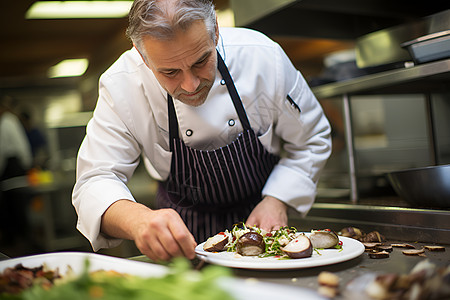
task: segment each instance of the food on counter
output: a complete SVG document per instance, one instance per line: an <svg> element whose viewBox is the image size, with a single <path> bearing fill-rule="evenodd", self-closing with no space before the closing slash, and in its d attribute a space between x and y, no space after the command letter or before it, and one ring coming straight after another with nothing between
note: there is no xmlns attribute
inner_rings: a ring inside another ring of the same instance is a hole
<svg viewBox="0 0 450 300"><path fill-rule="evenodd" d="M214 299L229 300L234 298L227 291L219 287L217 283L217 278L222 277L226 277L230 275L227 269L216 266L206 266L201 272L192 270L190 267L189 261L178 259L174 263L167 275L160 277L153 277L145 278L137 276L119 273L114 271L102 271L88 272L88 265L85 266L84 270L80 275L67 278L63 278L50 287L44 287L39 284L35 284L21 293L17 297L0 293L0 298L13 299L53 300L98 299L114 299L118 300L123 299L131 300L152 299L166 299L207 300Z"/></svg>
<svg viewBox="0 0 450 300"><path fill-rule="evenodd" d="M426 245L423 247L427 250L432 251L445 251L445 247L441 246L436 246Z"/></svg>
<svg viewBox="0 0 450 300"><path fill-rule="evenodd" d="M353 227L348 227L341 229L338 234L342 236L352 238L357 240L361 240L365 235L365 233L361 230L359 228Z"/></svg>
<svg viewBox="0 0 450 300"><path fill-rule="evenodd" d="M285 246L281 248L282 251L287 254L290 258L294 258L294 259L310 257L312 256L313 248L311 240L306 236L303 234L301 234L292 240Z"/></svg>
<svg viewBox="0 0 450 300"><path fill-rule="evenodd" d="M276 257L280 259L289 258L302 258L311 256L313 249L319 250L326 248L331 248L342 249L342 243L337 235L329 230L312 230L310 235L298 232L296 228L292 227L284 227L271 232L267 232L257 227L248 227L244 224L238 224L233 226L232 230L219 233L207 239L203 246L203 251L214 252L222 252L220 251L235 252L241 256ZM315 244L322 247L315 247L309 237L319 231L318 239L321 244ZM326 234L325 238L321 234ZM287 247L290 242L293 243Z"/></svg>
<svg viewBox="0 0 450 300"><path fill-rule="evenodd" d="M323 249L332 248L336 247L339 243L339 238L336 234L336 233L328 229L324 229L326 230L312 230L310 236L309 234L309 239L310 239L313 247L315 248L319 248Z"/></svg>
<svg viewBox="0 0 450 300"><path fill-rule="evenodd" d="M410 244L402 243L394 243L390 245L393 247L404 248L409 248L413 249L416 247Z"/></svg>
<svg viewBox="0 0 450 300"><path fill-rule="evenodd" d="M368 250L372 250L376 248L377 247L382 245L382 243L376 242L377 243L373 242L362 242L362 243L365 247L366 251Z"/></svg>
<svg viewBox="0 0 450 300"><path fill-rule="evenodd" d="M427 245L420 249L416 249L413 245L409 244L399 243L392 244L372 243L363 243L366 248L366 252L368 252L369 257L374 259L381 258L388 258L390 252L392 252L394 247L400 248L404 248L406 250L402 250L402 254L410 256L419 256L426 257L425 250L432 251L445 251L445 247L441 246L434 246Z"/></svg>
<svg viewBox="0 0 450 300"><path fill-rule="evenodd" d="M361 242L384 242L385 240L384 236L379 233L378 231L374 231L370 232L363 237L361 238Z"/></svg>
<svg viewBox="0 0 450 300"><path fill-rule="evenodd" d="M384 251L389 252L389 253L393 251L393 249L392 245L378 245L374 248L376 248L376 250L380 251Z"/></svg>
<svg viewBox="0 0 450 300"><path fill-rule="evenodd" d="M403 250L402 253L406 255L420 255L425 253L423 252L425 252L423 248L421 249L415 249Z"/></svg>
<svg viewBox="0 0 450 300"><path fill-rule="evenodd" d="M372 231L366 234L364 231L358 228L354 227L346 227L342 229L341 229L338 234L345 237L348 237L356 239L364 243L377 242L383 242L385 241L385 237L377 231Z"/></svg>
<svg viewBox="0 0 450 300"><path fill-rule="evenodd" d="M385 251L372 251L374 252L369 252L369 254L368 254L370 258L374 259L378 259L389 258L389 252Z"/></svg>
<svg viewBox="0 0 450 300"><path fill-rule="evenodd" d="M381 274L376 276L375 279L367 284L365 291L367 295L374 299L397 299L401 300L405 299L425 299L429 300L438 299L450 299L450 283L448 279L450 276L450 265L445 267L439 267L427 260L425 260L418 263L407 275L391 273L392 274Z"/></svg>
<svg viewBox="0 0 450 300"><path fill-rule="evenodd" d="M319 285L318 289L318 293L323 296L328 298L332 298L336 297L339 293L339 277L331 272L323 271L318 275L317 281L318 280Z"/></svg>
<svg viewBox="0 0 450 300"><path fill-rule="evenodd" d="M265 244L264 239L262 235L256 232L248 232L244 234L237 240L236 247L236 252L244 256L256 256L261 254L265 252Z"/></svg>

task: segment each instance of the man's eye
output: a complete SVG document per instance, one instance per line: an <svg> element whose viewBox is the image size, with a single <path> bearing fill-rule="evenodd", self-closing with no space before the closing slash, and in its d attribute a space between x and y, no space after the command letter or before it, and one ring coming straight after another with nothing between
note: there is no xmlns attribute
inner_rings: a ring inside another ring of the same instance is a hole
<svg viewBox="0 0 450 300"><path fill-rule="evenodd" d="M176 75L177 73L177 71L175 70L171 71L162 72L163 74L164 75L170 77L172 77Z"/></svg>
<svg viewBox="0 0 450 300"><path fill-rule="evenodd" d="M204 59L200 61L195 64L196 67L200 67L204 65L205 65L206 61L207 63L207 58Z"/></svg>

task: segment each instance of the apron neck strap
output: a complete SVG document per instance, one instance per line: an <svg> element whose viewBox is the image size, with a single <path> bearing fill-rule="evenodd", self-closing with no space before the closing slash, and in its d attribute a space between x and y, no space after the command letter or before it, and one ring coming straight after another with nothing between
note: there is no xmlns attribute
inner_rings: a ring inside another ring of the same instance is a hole
<svg viewBox="0 0 450 300"><path fill-rule="evenodd" d="M168 105L168 109L169 129L169 137L170 151L173 152L173 141L175 138L179 138L179 127L177 119L176 111L175 110L172 96L169 94L167 94Z"/></svg>
<svg viewBox="0 0 450 300"><path fill-rule="evenodd" d="M221 56L217 50L218 66L219 72L221 73L222 77L225 81L228 91L232 99L235 108L239 117L241 123L245 132L251 129L250 123L240 97L237 91L228 69Z"/></svg>

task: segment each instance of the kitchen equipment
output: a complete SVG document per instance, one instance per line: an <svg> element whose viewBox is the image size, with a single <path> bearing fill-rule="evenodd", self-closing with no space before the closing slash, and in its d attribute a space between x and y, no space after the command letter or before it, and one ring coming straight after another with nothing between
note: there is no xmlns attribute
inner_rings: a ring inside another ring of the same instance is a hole
<svg viewBox="0 0 450 300"><path fill-rule="evenodd" d="M360 37L356 41L356 60L358 68L365 68L379 66L385 66L394 68L403 67L405 62L410 61L414 58L413 54L403 47L403 43L409 41L415 44L414 48L420 46L422 51L427 47L427 51L438 52L443 50L437 49L436 41L429 42L416 45L415 41L427 36L446 31L450 29L450 10L448 9L441 12L413 21L409 23L396 26L373 32ZM447 42L444 41L439 43L439 48ZM432 46L428 46L428 43L433 44ZM424 55L420 54L421 58Z"/></svg>
<svg viewBox="0 0 450 300"><path fill-rule="evenodd" d="M446 30L439 32L435 33L426 35L413 40L401 44L401 46L407 49L413 58L416 63L422 63L446 58L450 56L450 30Z"/></svg>
<svg viewBox="0 0 450 300"><path fill-rule="evenodd" d="M409 203L414 206L430 208L450 208L450 165L441 165L437 166L434 166L396 171L388 173L387 175L390 182L397 194Z"/></svg>

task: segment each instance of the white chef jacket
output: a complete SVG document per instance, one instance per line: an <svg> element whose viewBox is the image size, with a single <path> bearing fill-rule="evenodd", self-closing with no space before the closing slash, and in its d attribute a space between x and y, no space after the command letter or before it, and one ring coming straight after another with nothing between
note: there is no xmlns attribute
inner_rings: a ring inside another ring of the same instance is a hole
<svg viewBox="0 0 450 300"><path fill-rule="evenodd" d="M99 98L92 118L88 124L86 136L80 148L77 161L77 180L73 193L73 203L78 214L77 229L89 239L95 251L101 248L117 246L120 240L110 238L100 233L101 216L111 204L120 199L135 200L126 185L142 157L151 176L157 180L165 180L170 172L171 155L170 151L167 106L167 94L134 48L124 53L101 77L99 84ZM314 201L319 174L331 152L330 127L321 107L304 80L300 72L296 70L280 46L262 34L248 29L236 28L221 28L217 49L225 61L242 101L252 127L267 150L278 155L283 152L282 158L274 168L261 193L278 198L305 215ZM198 107L193 107L174 100L180 131L180 137L188 147L206 150L216 149L233 141L243 129L225 85L218 70L214 84L204 104Z"/></svg>

